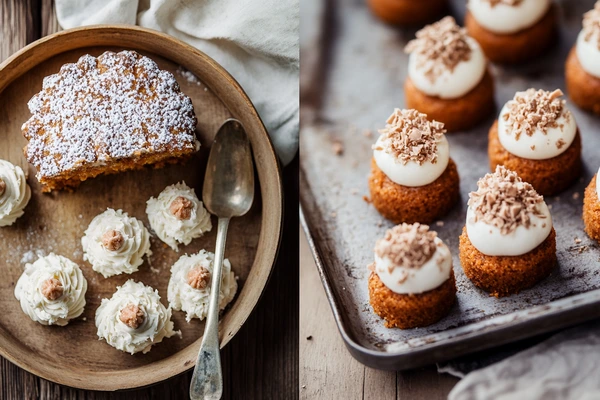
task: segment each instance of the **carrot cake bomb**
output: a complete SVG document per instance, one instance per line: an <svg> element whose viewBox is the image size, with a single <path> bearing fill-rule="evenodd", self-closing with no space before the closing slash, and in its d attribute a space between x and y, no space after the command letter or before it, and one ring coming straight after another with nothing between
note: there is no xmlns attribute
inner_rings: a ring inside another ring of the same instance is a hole
<svg viewBox="0 0 600 400"><path fill-rule="evenodd" d="M47 256L41 257L32 264L26 264L24 272L17 282L14 294L20 302L22 310L34 321L44 325L55 325L64 326L68 324L70 320L78 317L83 313L86 302L85 297L87 289L87 282L78 265L65 257L52 253Z"/></svg>
<svg viewBox="0 0 600 400"><path fill-rule="evenodd" d="M460 237L459 246L459 255L465 275L477 286L497 297L513 294L530 287L549 275L557 263L555 234L549 210L541 195L536 192L532 185L523 181L516 173L499 165L493 174L488 174L478 181L478 191L470 193L465 227Z"/></svg>
<svg viewBox="0 0 600 400"><path fill-rule="evenodd" d="M576 43L570 52L566 62L565 71L566 84L569 95L573 102L584 109L600 115L600 1L595 4L594 9L584 14L583 21L583 28L578 35Z"/></svg>
<svg viewBox="0 0 600 400"><path fill-rule="evenodd" d="M486 55L493 62L508 64L514 64L533 59L545 52L556 39L557 23L557 11L551 0L468 0L465 18L465 25L470 35L478 41Z"/></svg>
<svg viewBox="0 0 600 400"><path fill-rule="evenodd" d="M494 108L494 87L492 78L488 70L486 59L478 43L466 34L466 30L458 26L452 17L447 17L418 31L415 39L407 44L405 51L409 53L408 75L405 82L405 95L407 108L415 109L428 115L430 119L443 122L447 130L451 132L471 128L490 114Z"/></svg>
<svg viewBox="0 0 600 400"><path fill-rule="evenodd" d="M562 191L572 184L580 176L581 166L581 141L576 122L565 101L560 98L563 94L561 90L548 91L529 89L523 92L517 92L512 100L508 101L503 108L498 119L489 131L488 154L492 171L498 165L502 165L518 174L520 178L529 183L542 195L552 195Z"/></svg>
<svg viewBox="0 0 600 400"><path fill-rule="evenodd" d="M5 160L0 160L0 227L9 226L13 224L16 220L24 214L24 209L28 203L31 197L31 191L26 181L26 177L22 169Z"/></svg>
<svg viewBox="0 0 600 400"><path fill-rule="evenodd" d="M368 0L368 3L373 13L382 20L388 23L402 25L420 25L433 20L442 15L448 6L448 0L422 0L418 1L410 0Z"/></svg>
<svg viewBox="0 0 600 400"><path fill-rule="evenodd" d="M185 312L187 323L193 318L205 319L207 314L211 289L211 281L215 254L202 250L196 254L182 256L171 268L171 276L168 286L168 299L171 309ZM225 258L222 268L222 277L219 294L219 309L223 310L233 299L237 290L237 282L229 260Z"/></svg>
<svg viewBox="0 0 600 400"><path fill-rule="evenodd" d="M133 354L140 352L145 353L149 352L152 346L160 342L165 338L169 338L175 335L181 336L181 331L174 331L174 324L171 320L171 308L165 308L161 302L158 291L140 282L129 280L120 286L110 299L103 299L96 313L95 321L99 339L105 339L108 344L119 350Z"/></svg>
<svg viewBox="0 0 600 400"><path fill-rule="evenodd" d="M369 279L369 288L370 302L375 313L384 319L386 327L397 327L403 329L428 326L438 321L448 314L455 301L456 289L450 250L437 236L436 232L430 231L428 226L417 223L412 225L406 224L398 225L387 231L384 237L377 241L375 248L375 262L368 267L371 271Z"/></svg>
<svg viewBox="0 0 600 400"><path fill-rule="evenodd" d="M152 253L150 246L149 233L142 222L122 211L122 210L109 209L95 217L90 224L81 240L83 251L83 259L91 263L93 270L102 274L105 278L124 273L130 274L137 271L139 266L143 263L143 256L149 257Z"/></svg>
<svg viewBox="0 0 600 400"><path fill-rule="evenodd" d="M194 190L182 182L167 187L159 194L157 198L151 197L147 202L147 206L146 211L151 227L160 239L172 248L173 250L178 251L178 243L186 245L190 243L192 239L200 237L206 232L210 231L213 228L210 220L210 215L204 207L202 202L198 198Z"/></svg>
<svg viewBox="0 0 600 400"><path fill-rule="evenodd" d="M83 55L77 62L63 65L58 73L44 78L41 91L32 98L28 104L32 117L22 125L22 133L29 142L25 148L25 155L38 171L36 176L45 192L79 185L83 181L101 174L115 173L138 168L151 164L157 167L187 159L198 150L200 145L195 136L196 119L190 98L182 93L173 75L169 71L160 70L154 61L133 51L123 51L119 53L106 52L96 58L90 55Z"/></svg>
<svg viewBox="0 0 600 400"><path fill-rule="evenodd" d="M396 223L406 222L410 223L417 222L430 223L447 214L459 198L459 178L456 166L449 154L449 145L445 135L444 124L436 121L429 121L426 115L414 110L405 110L395 109L394 113L388 118L386 127L379 131L381 135L374 146L369 183L372 204L384 217Z"/></svg>
<svg viewBox="0 0 600 400"><path fill-rule="evenodd" d="M600 242L600 186L598 183L598 175L600 175L600 170L592 179L590 183L585 190L583 202L583 219L586 233L593 239Z"/></svg>

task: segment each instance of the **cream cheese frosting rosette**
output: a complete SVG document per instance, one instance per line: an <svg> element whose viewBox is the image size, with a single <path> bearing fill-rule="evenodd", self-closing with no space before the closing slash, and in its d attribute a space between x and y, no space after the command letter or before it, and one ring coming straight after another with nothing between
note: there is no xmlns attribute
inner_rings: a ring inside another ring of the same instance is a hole
<svg viewBox="0 0 600 400"><path fill-rule="evenodd" d="M502 166L498 166L493 174L488 174L478 181L478 191L470 193L466 221L466 232L471 243L481 253L491 256L517 256L525 254L533 250L546 240L552 229L552 220L549 209L543 199L529 183L523 181L515 172L508 170Z"/></svg>
<svg viewBox="0 0 600 400"><path fill-rule="evenodd" d="M510 34L518 32L528 28L532 26L542 19L547 12L551 5L551 0L469 0L467 4L468 9L476 21L483 27L488 30L497 34Z"/></svg>
<svg viewBox="0 0 600 400"><path fill-rule="evenodd" d="M422 92L430 96L436 96L442 99L452 99L461 97L473 89L482 79L486 70L486 58L481 48L477 42L466 34L466 30L458 26L452 17L446 17L438 22L428 26L417 32L416 39L410 41L404 50L409 53L408 74L414 85Z"/></svg>
<svg viewBox="0 0 600 400"><path fill-rule="evenodd" d="M555 157L566 151L573 142L577 132L577 125L572 114L566 105L566 101L559 98L564 95L561 90L557 89L551 92L543 90L529 89L522 92L517 92L512 100L508 101L501 110L498 120L498 136L501 144L509 152L524 159L541 160Z"/></svg>
<svg viewBox="0 0 600 400"><path fill-rule="evenodd" d="M20 302L22 309L31 319L44 325L56 325L63 326L68 324L69 320L76 318L82 314L86 303L85 296L87 289L87 282L78 265L65 257L52 253L47 256L41 257L32 264L26 264L24 272L19 279L15 288L15 296Z"/></svg>
<svg viewBox="0 0 600 400"><path fill-rule="evenodd" d="M429 230L429 226L416 223L411 225L407 224L398 225L387 231L385 236L376 243L375 250L375 259L374 270L386 287L397 294L418 294L435 289L449 279L452 268L452 258L449 248L437 237L437 233Z"/></svg>
<svg viewBox="0 0 600 400"><path fill-rule="evenodd" d="M181 335L180 331L174 331L174 324L171 320L171 309L164 306L160 301L160 297L157 290L140 282L129 280L121 286L117 290L110 299L103 299L96 313L95 321L98 337L117 349L132 354L140 352L146 353L150 351L152 346L167 338L177 335Z"/></svg>
<svg viewBox="0 0 600 400"><path fill-rule="evenodd" d="M16 220L24 214L24 209L28 203L31 197L31 191L26 181L26 177L22 169L5 160L0 160L0 227L12 225Z"/></svg>
<svg viewBox="0 0 600 400"><path fill-rule="evenodd" d="M214 259L214 254L205 250L202 250L196 254L182 256L171 268L171 277L168 286L168 301L172 309L186 312L186 319L189 323L193 317L202 320L207 316ZM223 263L221 283L219 297L219 309L223 310L234 297L237 290L237 282L229 260L225 259Z"/></svg>
<svg viewBox="0 0 600 400"><path fill-rule="evenodd" d="M209 214L204 207L202 202L197 197L193 189L182 182L167 187L159 194L157 198L152 197L147 202L147 206L146 211L152 228L160 239L172 248L173 250L178 251L178 244L188 245L195 238L201 237L204 233L210 231L212 227Z"/></svg>
<svg viewBox="0 0 600 400"><path fill-rule="evenodd" d="M600 1L597 1L593 9L584 14L583 23L583 28L578 35L576 45L576 54L582 68L589 74L600 79Z"/></svg>
<svg viewBox="0 0 600 400"><path fill-rule="evenodd" d="M109 209L95 217L91 222L81 240L84 254L82 258L92 264L93 270L102 274L105 278L124 273L132 273L138 271L138 267L142 264L144 255L148 257L152 254L150 247L149 233L142 222L122 211L122 210Z"/></svg>

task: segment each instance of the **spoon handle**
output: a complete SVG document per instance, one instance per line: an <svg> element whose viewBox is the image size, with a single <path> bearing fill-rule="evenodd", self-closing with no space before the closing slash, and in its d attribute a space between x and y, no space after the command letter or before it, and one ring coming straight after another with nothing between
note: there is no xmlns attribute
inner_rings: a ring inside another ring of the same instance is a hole
<svg viewBox="0 0 600 400"><path fill-rule="evenodd" d="M201 399L211 400L216 399L221 399L223 391L223 383L220 354L218 328L219 310L219 296L226 238L230 218L219 218L216 244L214 265L212 273L210 298L204 334L195 367L190 388L190 397L192 400Z"/></svg>

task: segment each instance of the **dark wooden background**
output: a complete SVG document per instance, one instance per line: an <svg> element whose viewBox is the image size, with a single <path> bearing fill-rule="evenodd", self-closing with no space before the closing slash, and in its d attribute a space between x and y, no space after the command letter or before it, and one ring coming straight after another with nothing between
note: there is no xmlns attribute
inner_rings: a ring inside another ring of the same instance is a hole
<svg viewBox="0 0 600 400"><path fill-rule="evenodd" d="M298 279L299 247L298 210L298 156L291 164L283 170L285 193L285 222L282 243L277 263L263 295L253 313L238 333L222 352L223 368L225 383L224 399L298 399ZM154 386L138 390L114 393L82 391L54 384L39 378L21 369L0 357L0 399L183 399L187 398L191 371ZM0 0L0 62L29 43L61 29L56 21L53 0Z"/></svg>

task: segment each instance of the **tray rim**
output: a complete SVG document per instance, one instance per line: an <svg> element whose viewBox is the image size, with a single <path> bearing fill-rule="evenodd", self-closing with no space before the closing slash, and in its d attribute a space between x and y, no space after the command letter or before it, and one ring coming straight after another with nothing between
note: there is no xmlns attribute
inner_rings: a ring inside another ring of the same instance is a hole
<svg viewBox="0 0 600 400"><path fill-rule="evenodd" d="M306 182L306 176L301 162L300 169L300 194L299 216L301 226L304 232L328 301L333 313L338 330L348 350L354 358L366 366L377 369L401 371L421 367L435 363L449 360L457 357L550 332L600 317L600 289L588 291L517 311L449 329L444 332L458 330L466 326L479 328L470 333L439 341L424 344L412 349L408 348L397 352L379 351L364 347L355 340L344 319L351 318L344 313L329 277L331 267L327 266L321 255L322 250L313 233L313 229L305 215L305 195L313 198L310 186ZM494 329L494 324L498 319L527 313L536 315L514 322L505 322Z"/></svg>
<svg viewBox="0 0 600 400"><path fill-rule="evenodd" d="M280 247L283 222L283 192L280 162L263 122L251 101L241 86L220 64L200 50L172 36L155 30L129 25L101 24L68 29L51 34L29 44L13 54L0 64L0 93L14 81L39 64L61 53L88 47L116 47L147 51L181 65L186 66L170 57L162 54L145 44L133 43L127 34L150 41L155 40L173 46L172 53L179 52L198 59L210 66L223 82L236 91L252 121L252 126L266 146L262 154L258 154L256 148L252 149L263 200L261 212L261 227L257 249L251 271L259 272L248 277L247 282L251 280L258 282L259 289L246 293L246 311L241 309L239 313L241 317L226 331L223 326L230 313L220 323L220 348L224 347L241 328L255 308L269 281ZM39 362L28 362L18 357L31 349L10 349L12 342L8 335L0 329L0 355L21 368L37 376L55 383L80 389L111 391L132 389L150 386L183 373L194 367L202 336L185 348L163 359L136 367L114 371L101 371L77 377L60 370L50 368ZM43 46L58 46L46 57L31 57L33 52ZM80 44L68 41L87 34L87 40ZM261 172L258 167L259 163L265 163L264 184L261 180ZM275 201L267 205L268 193ZM235 117L237 113L225 104ZM212 88L210 83L203 82L208 86ZM95 39L98 43L91 44Z"/></svg>

